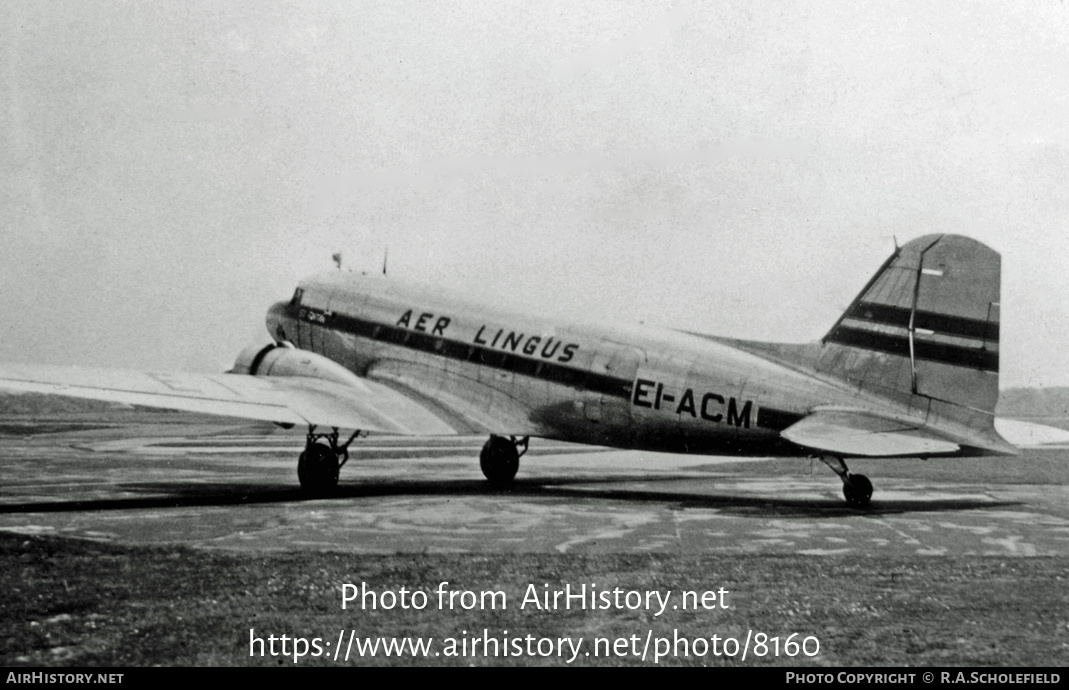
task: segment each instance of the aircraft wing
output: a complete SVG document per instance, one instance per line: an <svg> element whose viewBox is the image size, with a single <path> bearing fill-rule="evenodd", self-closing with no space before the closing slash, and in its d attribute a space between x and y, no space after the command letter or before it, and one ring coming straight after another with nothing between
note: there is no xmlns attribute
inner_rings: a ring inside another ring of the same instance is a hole
<svg viewBox="0 0 1069 690"><path fill-rule="evenodd" d="M884 457L889 456L916 456L959 451L959 445L940 437L919 423L883 416L865 410L818 410L781 432L783 437L799 445L844 456Z"/></svg>
<svg viewBox="0 0 1069 690"><path fill-rule="evenodd" d="M231 374L152 373L113 369L0 363L0 389L42 393L292 424L312 424L404 435L451 435L458 432L454 427L419 403L381 383L360 379L351 385L318 378L299 376L271 377Z"/></svg>

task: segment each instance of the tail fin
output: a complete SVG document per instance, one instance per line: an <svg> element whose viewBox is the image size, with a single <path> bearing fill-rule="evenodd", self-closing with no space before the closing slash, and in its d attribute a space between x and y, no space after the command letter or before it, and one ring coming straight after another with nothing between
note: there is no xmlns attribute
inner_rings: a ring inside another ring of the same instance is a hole
<svg viewBox="0 0 1069 690"><path fill-rule="evenodd" d="M975 427L991 428L998 391L999 343L1000 257L997 252L971 238L955 235L929 235L915 239L897 249L824 338L818 369L852 381L863 388L908 401L912 407L939 412Z"/></svg>

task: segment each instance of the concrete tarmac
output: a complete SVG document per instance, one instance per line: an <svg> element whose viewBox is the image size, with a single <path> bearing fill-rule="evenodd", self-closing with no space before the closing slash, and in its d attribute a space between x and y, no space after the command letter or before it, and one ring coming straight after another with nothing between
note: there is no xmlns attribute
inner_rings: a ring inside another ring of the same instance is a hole
<svg viewBox="0 0 1069 690"><path fill-rule="evenodd" d="M533 439L514 486L505 492L487 487L477 464L483 438L423 439L372 437L355 441L336 496L309 500L299 492L295 465L304 437L262 424L178 422L166 415L151 415L149 421L96 423L0 420L0 530L105 540L125 544L181 544L201 548L252 551L337 550L356 553L468 552L611 552L999 556L1069 555L1069 447L1051 442L1026 449L1017 458L852 461L850 470L866 474L876 487L870 509L856 510L845 505L839 479L820 462L803 459L742 459L606 450Z"/></svg>

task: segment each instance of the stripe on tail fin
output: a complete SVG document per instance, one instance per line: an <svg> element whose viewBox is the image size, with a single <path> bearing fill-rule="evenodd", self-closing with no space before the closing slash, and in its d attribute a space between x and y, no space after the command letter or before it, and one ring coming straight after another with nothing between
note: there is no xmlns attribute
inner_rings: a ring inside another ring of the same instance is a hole
<svg viewBox="0 0 1069 690"><path fill-rule="evenodd" d="M897 249L824 338L818 369L857 383L864 390L910 398L912 407L927 407L927 400L938 401L992 415L998 398L1000 254L971 238L955 235L928 235L914 240Z"/></svg>

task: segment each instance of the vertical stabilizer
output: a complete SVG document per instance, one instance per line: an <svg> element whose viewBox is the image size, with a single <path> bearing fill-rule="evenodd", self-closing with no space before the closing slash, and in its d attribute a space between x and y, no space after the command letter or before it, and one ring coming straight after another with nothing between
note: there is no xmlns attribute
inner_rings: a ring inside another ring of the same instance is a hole
<svg viewBox="0 0 1069 690"><path fill-rule="evenodd" d="M998 398L1000 270L1000 255L980 242L958 235L928 235L914 240L897 249L824 338L818 369L852 381L865 389L909 400L911 407L927 409L935 400L940 409L947 409L941 402L967 409L960 415L950 415L988 426Z"/></svg>

